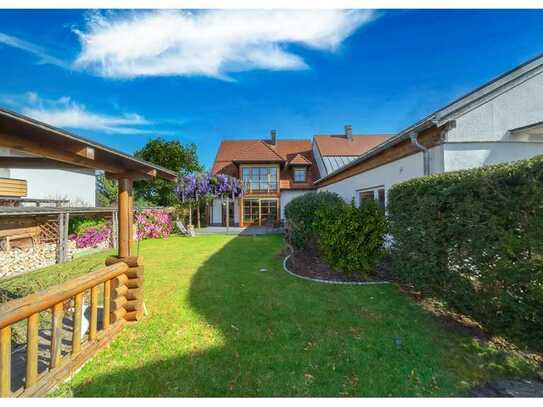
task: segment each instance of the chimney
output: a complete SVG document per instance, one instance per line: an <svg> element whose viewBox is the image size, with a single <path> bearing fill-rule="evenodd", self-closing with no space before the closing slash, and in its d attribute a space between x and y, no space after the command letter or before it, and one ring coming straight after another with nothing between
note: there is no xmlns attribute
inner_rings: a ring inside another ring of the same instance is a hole
<svg viewBox="0 0 543 407"><path fill-rule="evenodd" d="M270 141L271 145L275 146L277 141L277 131L272 129L270 133L271 137Z"/></svg>
<svg viewBox="0 0 543 407"><path fill-rule="evenodd" d="M345 137L350 141L354 140L353 139L352 130L352 125L346 125L344 126L345 132Z"/></svg>

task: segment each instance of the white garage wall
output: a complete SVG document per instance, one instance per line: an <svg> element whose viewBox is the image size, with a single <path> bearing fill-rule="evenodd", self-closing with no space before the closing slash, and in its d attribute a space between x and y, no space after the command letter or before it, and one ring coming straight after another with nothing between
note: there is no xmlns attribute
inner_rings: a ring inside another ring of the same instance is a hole
<svg viewBox="0 0 543 407"><path fill-rule="evenodd" d="M286 206L291 200L308 192L310 191L294 190L283 190L282 192L281 190L280 201L280 219L283 220L285 219L284 210Z"/></svg>
<svg viewBox="0 0 543 407"><path fill-rule="evenodd" d="M447 135L447 141L494 141L508 139L507 131L539 122L543 119L543 75L541 73L497 96L491 100L471 110L456 118L456 128L450 130Z"/></svg>
<svg viewBox="0 0 543 407"><path fill-rule="evenodd" d="M96 200L96 180L95 171L90 169L72 170L40 169L18 169L12 168L10 171L10 178L23 179L27 181L28 189L28 198L44 199L68 199L72 205L83 206L95 206Z"/></svg>
<svg viewBox="0 0 543 407"><path fill-rule="evenodd" d="M478 167L530 158L543 153L543 143L529 142L490 142L488 143L446 143L444 146L444 155L445 171L453 171Z"/></svg>
<svg viewBox="0 0 543 407"><path fill-rule="evenodd" d="M338 193L348 204L355 197L355 205L359 204L357 190L380 186L384 186L386 191L395 184L401 182L424 175L423 168L423 153L417 153L354 176L319 189L319 191L328 191ZM388 193L386 198L388 201Z"/></svg>

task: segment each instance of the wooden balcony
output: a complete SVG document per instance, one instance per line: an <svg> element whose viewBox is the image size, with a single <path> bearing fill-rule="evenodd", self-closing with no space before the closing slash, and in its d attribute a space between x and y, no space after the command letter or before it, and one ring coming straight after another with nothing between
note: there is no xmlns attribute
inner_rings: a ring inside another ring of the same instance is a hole
<svg viewBox="0 0 543 407"><path fill-rule="evenodd" d="M26 180L6 178L0 178L0 197L12 197L19 198L23 197L27 195L27 182Z"/></svg>

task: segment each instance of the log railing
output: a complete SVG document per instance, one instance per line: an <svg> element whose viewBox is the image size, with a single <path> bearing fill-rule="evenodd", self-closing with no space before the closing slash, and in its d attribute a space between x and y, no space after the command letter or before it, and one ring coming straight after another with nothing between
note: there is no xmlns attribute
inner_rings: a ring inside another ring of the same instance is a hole
<svg viewBox="0 0 543 407"><path fill-rule="evenodd" d="M58 384L70 376L88 359L119 333L127 321L139 321L143 315L143 267L142 259L137 257L118 258L113 257L106 259L106 268L85 275L49 289L14 300L0 306L0 397L33 396L42 396ZM26 320L26 357L23 362L26 366L13 366L12 337L12 326ZM50 327L40 327L45 321L50 316ZM90 313L84 321L83 314L84 307ZM83 324L88 321L88 329L83 330ZM43 367L44 357L47 366ZM43 335L47 331L51 335ZM20 376L18 380L11 380Z"/></svg>

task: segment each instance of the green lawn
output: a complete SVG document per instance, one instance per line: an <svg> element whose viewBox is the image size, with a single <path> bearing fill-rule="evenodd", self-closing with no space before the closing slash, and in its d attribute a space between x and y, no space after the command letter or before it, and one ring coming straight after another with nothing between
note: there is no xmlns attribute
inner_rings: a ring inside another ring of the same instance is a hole
<svg viewBox="0 0 543 407"><path fill-rule="evenodd" d="M172 237L166 240L147 240L140 247L146 264L145 295L149 315L138 324L127 327L114 342L85 365L72 380L55 391L53 395L70 396L373 396L462 395L472 386L505 375L528 375L534 367L518 355L506 353L450 331L392 285L382 286L337 286L314 283L297 279L283 272L278 254L283 244L280 236L248 237L207 236L194 238Z"/></svg>

